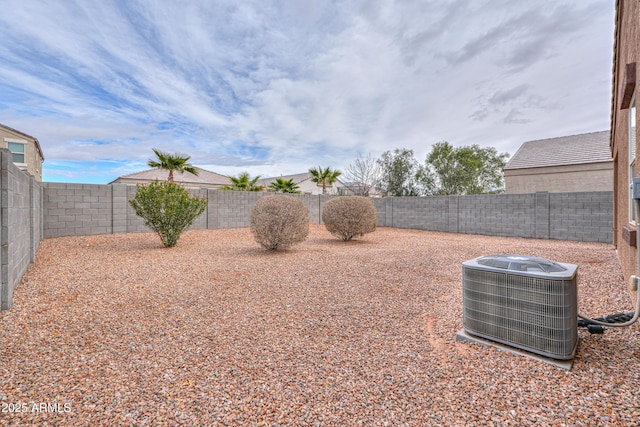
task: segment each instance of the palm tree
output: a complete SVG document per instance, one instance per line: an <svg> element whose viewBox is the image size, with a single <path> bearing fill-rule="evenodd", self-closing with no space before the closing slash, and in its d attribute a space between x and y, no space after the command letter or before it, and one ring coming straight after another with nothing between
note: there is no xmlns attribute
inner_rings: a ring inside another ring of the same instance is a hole
<svg viewBox="0 0 640 427"><path fill-rule="evenodd" d="M238 177L229 177L232 183L232 186L225 186L220 189L224 190L247 191L262 191L264 187L256 184L260 177L259 175L252 179L251 180L250 176L248 172L243 172L238 175Z"/></svg>
<svg viewBox="0 0 640 427"><path fill-rule="evenodd" d="M315 183L319 186L322 186L323 194L326 194L326 188L331 186L337 179L342 173L338 170L333 170L329 167L324 168L320 167L309 169L309 172L312 176L311 181Z"/></svg>
<svg viewBox="0 0 640 427"><path fill-rule="evenodd" d="M163 152L153 147L153 151L157 157L157 161L150 159L147 163L150 167L169 171L168 182L173 182L173 170L177 171L181 173L187 172L197 176L198 172L196 168L187 162L191 158L188 155L180 153L171 154L169 153Z"/></svg>
<svg viewBox="0 0 640 427"><path fill-rule="evenodd" d="M269 187L271 192L272 191L286 193L293 193L295 194L300 193L298 185L294 182L292 178L288 180L284 179L285 178L278 177L275 181L270 183Z"/></svg>

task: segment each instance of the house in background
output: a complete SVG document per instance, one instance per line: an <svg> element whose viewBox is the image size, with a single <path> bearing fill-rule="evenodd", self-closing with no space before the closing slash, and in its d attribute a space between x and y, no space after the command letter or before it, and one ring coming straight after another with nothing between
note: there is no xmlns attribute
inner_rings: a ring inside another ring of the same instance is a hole
<svg viewBox="0 0 640 427"><path fill-rule="evenodd" d="M360 182L342 182L343 186L338 189L338 194L342 196L359 196L378 197L382 197L383 193L375 186L367 185Z"/></svg>
<svg viewBox="0 0 640 427"><path fill-rule="evenodd" d="M228 176L221 175L198 167L194 167L198 172L197 176L190 173L181 173L174 171L174 182L182 184L186 187L219 189L224 186L231 185L231 181ZM155 180L166 181L168 177L168 170L154 169L147 170L121 176L110 183L121 183L130 185L145 184L151 183Z"/></svg>
<svg viewBox="0 0 640 427"><path fill-rule="evenodd" d="M609 131L597 132L524 142L518 150L503 169L505 181L505 193L560 192L613 191L613 161L609 148Z"/></svg>
<svg viewBox="0 0 640 427"><path fill-rule="evenodd" d="M265 190L268 190L270 183L274 182L278 178L282 178L286 180L293 179L293 182L299 186L299 191L303 194L311 194L313 195L322 194L322 186L319 185L311 181L312 174L308 172L304 173L289 175L285 175L277 177L264 178L259 180L256 185L264 186ZM334 195L339 194L339 189L345 185L341 181L337 180L331 186L326 187L326 194Z"/></svg>
<svg viewBox="0 0 640 427"><path fill-rule="evenodd" d="M640 177L640 165L637 159L638 152L637 103L640 100L638 96L638 64L640 60L640 3L636 0L616 0L616 6L612 82L611 113L611 133L610 146L614 164L614 241L625 278L633 274L638 276L638 250L636 243L638 220L633 208L634 204L630 187L634 177Z"/></svg>
<svg viewBox="0 0 640 427"><path fill-rule="evenodd" d="M41 148L38 139L22 132L2 124L0 124L0 148L7 148L13 154L13 161L20 169L25 171L32 175L37 181L42 182L42 164L44 161L44 156Z"/></svg>

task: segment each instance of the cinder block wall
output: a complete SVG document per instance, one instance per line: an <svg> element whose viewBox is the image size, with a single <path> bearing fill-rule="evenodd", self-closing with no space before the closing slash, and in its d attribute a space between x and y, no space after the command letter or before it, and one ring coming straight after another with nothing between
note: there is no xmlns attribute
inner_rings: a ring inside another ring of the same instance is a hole
<svg viewBox="0 0 640 427"><path fill-rule="evenodd" d="M79 235L108 234L113 233L113 201L112 186L106 185L43 183L43 202L44 238Z"/></svg>
<svg viewBox="0 0 640 427"><path fill-rule="evenodd" d="M613 193L609 191L600 192L509 194L427 197L408 197L373 199L378 213L378 226L409 228L468 234L584 241L611 243L613 238Z"/></svg>
<svg viewBox="0 0 640 427"><path fill-rule="evenodd" d="M43 239L43 232L44 228L43 219L43 192L41 182L36 181L35 177L31 177L29 181L30 213L30 262L34 262L40 241Z"/></svg>
<svg viewBox="0 0 640 427"><path fill-rule="evenodd" d="M135 196L136 190L136 186L131 186L123 184L116 184L119 186L124 186L126 189L126 198L122 200L123 206L114 206L114 208L120 209L124 208L126 212L125 230L123 232L127 233L130 232L146 232L151 231L144 224L143 219L137 216L135 212L128 202L130 200Z"/></svg>
<svg viewBox="0 0 640 427"><path fill-rule="evenodd" d="M211 228L235 228L248 227L250 224L250 209L257 200L265 195L265 193L259 192L246 192L230 191L212 190L208 192L210 197L208 209L212 212L214 220L210 225Z"/></svg>
<svg viewBox="0 0 640 427"><path fill-rule="evenodd" d="M151 231L144 224L142 218L138 217L128 201L135 196L136 186L122 184L102 185L47 183L43 183L44 192L41 211L44 218L44 227L43 234L44 238L82 235L111 234L134 232L146 232ZM205 211L192 225L192 229L208 229L209 212ZM208 189L190 189L190 193L208 199Z"/></svg>
<svg viewBox="0 0 640 427"><path fill-rule="evenodd" d="M613 239L613 192L579 192L577 193L549 193L549 218L550 238L562 240L587 241L612 243Z"/></svg>
<svg viewBox="0 0 640 427"><path fill-rule="evenodd" d="M500 236L525 237L530 238L535 236L535 194L514 195L501 194L499 195L472 195L459 197L458 232L465 234L480 234Z"/></svg>
<svg viewBox="0 0 640 427"><path fill-rule="evenodd" d="M41 239L53 237L150 231L137 216L128 202L135 194L136 187L123 184L103 185L39 183L16 167L8 150L0 148L0 309L7 309L11 306L13 291L35 256ZM377 210L379 226L421 229L447 232L611 243L613 238L613 192L549 193L544 192L531 194L384 198L372 199ZM191 189L190 193L208 199L206 211L193 225L193 229L211 229L245 227L250 226L250 210L257 200L268 193L224 191L207 189ZM321 223L321 211L332 196L295 195L309 207L310 223Z"/></svg>
<svg viewBox="0 0 640 427"><path fill-rule="evenodd" d="M327 195L316 195L304 194L302 195L294 195L298 198L303 201L306 205L309 211L309 217L310 223L318 224L322 224L323 222L321 217L321 213L324 206L333 196Z"/></svg>
<svg viewBox="0 0 640 427"><path fill-rule="evenodd" d="M377 210L379 226L397 227L469 234L602 242L611 243L613 222L613 192L543 193L455 196L372 198ZM127 202L135 195L136 187L124 184L100 185L44 183L43 198L44 238L64 236L136 232L150 231ZM208 199L207 210L192 225L191 229L211 229L248 227L250 223L250 210L257 200L268 194L261 192L243 192L206 189L190 189L191 194ZM310 223L321 223L322 208L333 196L295 195L309 207Z"/></svg>
<svg viewBox="0 0 640 427"><path fill-rule="evenodd" d="M390 201L392 209L392 222L394 227L401 228L421 229L439 231L449 231L449 220L448 197L400 197L398 198L383 199ZM388 209L384 209L385 217Z"/></svg>
<svg viewBox="0 0 640 427"><path fill-rule="evenodd" d="M38 211L38 207L41 197L41 188L33 176L27 174L18 169L13 163L11 153L6 149L0 149L0 285L0 310L5 310L11 308L13 293L20 280L30 265L34 260L40 239L42 226L41 221L41 215Z"/></svg>
<svg viewBox="0 0 640 427"><path fill-rule="evenodd" d="M148 232L151 230L144 225L144 220L137 215L129 203L136 193L136 186L123 184L112 184L113 190L113 197L112 201L113 207L113 233ZM207 229L209 217L208 206L203 214L195 220L190 229ZM208 199L208 189L189 189L190 194L196 196L203 198Z"/></svg>
<svg viewBox="0 0 640 427"><path fill-rule="evenodd" d="M250 213L251 209L257 200L269 194L262 192L247 192L208 190L207 196L209 201L207 209L208 217L208 226L203 228L213 229L222 228L238 228L250 226ZM321 223L321 212L324 205L327 201L331 199L331 196L303 195L290 195L303 201L309 210L309 219L311 223Z"/></svg>

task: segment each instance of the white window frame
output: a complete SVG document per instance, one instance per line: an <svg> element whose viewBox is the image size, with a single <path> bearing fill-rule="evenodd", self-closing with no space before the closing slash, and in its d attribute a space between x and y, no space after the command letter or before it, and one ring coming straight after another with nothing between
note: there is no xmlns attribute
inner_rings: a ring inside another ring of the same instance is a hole
<svg viewBox="0 0 640 427"><path fill-rule="evenodd" d="M13 162L18 166L27 166L26 158L28 141L20 139L6 138L4 138L4 140L7 144L7 149L9 149L9 143L20 144L24 146L24 152L22 153L24 157L25 162ZM14 154L12 151L12 155Z"/></svg>
<svg viewBox="0 0 640 427"><path fill-rule="evenodd" d="M636 168L636 159L637 155L636 144L636 100L634 95L629 107L628 120L629 125L628 128L628 152L629 162L628 166L629 186L629 222L635 225L636 224L635 203L633 197L633 191L632 187L634 175L634 171Z"/></svg>

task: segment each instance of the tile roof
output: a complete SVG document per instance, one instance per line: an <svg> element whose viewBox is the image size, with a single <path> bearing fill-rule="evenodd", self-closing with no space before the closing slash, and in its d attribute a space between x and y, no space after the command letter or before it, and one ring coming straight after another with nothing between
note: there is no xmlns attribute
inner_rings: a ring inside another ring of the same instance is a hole
<svg viewBox="0 0 640 427"><path fill-rule="evenodd" d="M258 182L259 185L268 186L271 182L275 182L276 178L282 178L286 180L293 179L293 183L299 184L304 181L311 179L312 175L308 172L296 174L288 175L283 175L275 177L261 178Z"/></svg>
<svg viewBox="0 0 640 427"><path fill-rule="evenodd" d="M506 165L504 170L581 164L607 162L613 161L609 146L609 139L610 131L603 131L560 137L524 142Z"/></svg>
<svg viewBox="0 0 640 427"><path fill-rule="evenodd" d="M308 172L294 174L288 175L284 175L273 177L265 178L261 178L257 183L266 187L268 187L271 182L275 182L276 178L282 178L288 180L292 178L294 183L299 184L312 179L312 174ZM335 181L339 184L343 184L342 180L338 179Z"/></svg>
<svg viewBox="0 0 640 427"><path fill-rule="evenodd" d="M215 185L230 185L231 183L229 177L197 167L194 168L198 171L198 176L188 173L184 173L174 172L174 182L186 184L191 184L200 185L204 184ZM145 181L162 180L166 180L168 176L168 171L167 170L154 169L156 168L130 174L124 175L115 180L114 182L120 179L125 179Z"/></svg>

